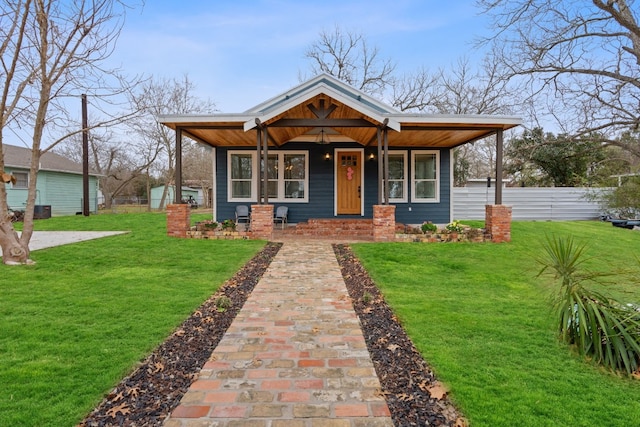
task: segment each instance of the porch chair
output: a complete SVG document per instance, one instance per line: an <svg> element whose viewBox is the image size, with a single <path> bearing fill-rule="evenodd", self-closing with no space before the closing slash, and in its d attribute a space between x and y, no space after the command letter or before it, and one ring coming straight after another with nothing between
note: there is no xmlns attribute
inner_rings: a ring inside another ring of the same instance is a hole
<svg viewBox="0 0 640 427"><path fill-rule="evenodd" d="M276 224L279 220L280 221L282 225L282 229L284 229L284 226L287 221L288 211L288 207L286 206L280 206L276 208L276 212L274 217L274 221Z"/></svg>
<svg viewBox="0 0 640 427"><path fill-rule="evenodd" d="M241 221L243 221L248 224L249 224L250 220L250 216L249 207L245 205L239 205L235 207L235 212L236 224L237 224Z"/></svg>

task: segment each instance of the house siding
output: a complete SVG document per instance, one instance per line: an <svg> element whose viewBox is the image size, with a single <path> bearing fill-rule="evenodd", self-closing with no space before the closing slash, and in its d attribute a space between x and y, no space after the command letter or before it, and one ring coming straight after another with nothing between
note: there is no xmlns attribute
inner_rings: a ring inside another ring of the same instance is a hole
<svg viewBox="0 0 640 427"><path fill-rule="evenodd" d="M52 216L57 216L72 215L82 211L82 204L83 190L82 175L61 172L43 171L39 171L36 186L36 205L47 205L51 206L51 212ZM14 209L22 209L26 206L27 194L28 189L21 189L7 188L7 198L9 206ZM93 212L97 212L97 178L94 176L89 176L89 209ZM27 170L17 169L13 171L28 172Z"/></svg>
<svg viewBox="0 0 640 427"><path fill-rule="evenodd" d="M333 143L329 145L320 145L312 143L290 143L282 146L276 151L307 151L309 164L309 192L308 203L269 202L274 204L274 212L281 204L289 207L289 223L295 223L305 221L310 218L333 218L335 210L334 189L335 184L334 161L335 149L351 149L363 151L364 174L365 182L363 194L364 200L363 215L339 215L338 218L373 218L373 205L377 204L378 186L377 175L378 171L377 146L363 148L360 144L350 143ZM446 223L450 221L450 151L443 148L440 152L440 203L396 203L396 221L408 224L418 224L427 220L437 223ZM216 148L216 185L215 192L217 210L213 216L219 221L226 219L235 218L235 207L242 204L249 205L257 202L228 202L228 178L227 155L228 151L246 150L252 152L256 151L254 147L226 147ZM394 147L393 150L406 150L410 153L406 161L410 162L411 148ZM377 158L373 162L367 159L372 151ZM408 194L411 194L411 184L409 175L408 180ZM325 161L324 156L328 151L332 157ZM422 147L418 150L430 149Z"/></svg>

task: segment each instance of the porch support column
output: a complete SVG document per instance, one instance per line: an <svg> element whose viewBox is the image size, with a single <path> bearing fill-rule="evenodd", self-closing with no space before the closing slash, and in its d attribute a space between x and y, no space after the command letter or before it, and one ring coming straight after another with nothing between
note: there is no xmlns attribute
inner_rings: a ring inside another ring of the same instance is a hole
<svg viewBox="0 0 640 427"><path fill-rule="evenodd" d="M257 138L256 151L257 153L256 160L257 158L259 163L261 155L262 133L262 126L260 120L256 117L255 121L257 125ZM257 204L261 204L262 193L261 190L261 176L259 168L255 178L256 182L257 196Z"/></svg>
<svg viewBox="0 0 640 427"><path fill-rule="evenodd" d="M267 205L268 203L268 142L268 129L266 125L264 125L263 138L263 175L262 190L264 203L263 204Z"/></svg>
<svg viewBox="0 0 640 427"><path fill-rule="evenodd" d="M383 166L382 149L382 132L380 126L377 129L377 148L378 170L378 195L377 197L378 205L382 205L383 183L383 176L384 170Z"/></svg>
<svg viewBox="0 0 640 427"><path fill-rule="evenodd" d="M174 203L177 204L181 203L182 199L182 137L182 128L176 126L176 148L175 153L176 157L175 161L174 184L175 188L174 195Z"/></svg>
<svg viewBox="0 0 640 427"><path fill-rule="evenodd" d="M388 135L387 120L385 120L383 132L384 142L384 190L385 188L384 195L384 204L389 206L389 163L388 140Z"/></svg>
<svg viewBox="0 0 640 427"><path fill-rule="evenodd" d="M395 205L373 205L373 235L374 241L395 241Z"/></svg>
<svg viewBox="0 0 640 427"><path fill-rule="evenodd" d="M503 157L503 129L498 129L496 133L496 174L495 201L495 205L486 205L485 210L485 230L486 238L495 243L510 242L511 238L510 231L511 231L512 207L502 205Z"/></svg>
<svg viewBox="0 0 640 427"><path fill-rule="evenodd" d="M190 206L187 204L169 204L167 207L167 235L171 237L183 238L187 238L187 232L190 228Z"/></svg>
<svg viewBox="0 0 640 427"><path fill-rule="evenodd" d="M485 237L491 240L491 242L496 243L511 242L511 237L510 233L511 227L512 209L510 206L500 205L486 205L485 218Z"/></svg>
<svg viewBox="0 0 640 427"><path fill-rule="evenodd" d="M261 239L270 240L273 236L273 220L274 206L272 205L265 204L261 205L251 205L251 223L249 232L249 236L253 239Z"/></svg>
<svg viewBox="0 0 640 427"><path fill-rule="evenodd" d="M503 129L498 129L496 136L496 177L495 200L495 205L502 205L502 193L503 171Z"/></svg>

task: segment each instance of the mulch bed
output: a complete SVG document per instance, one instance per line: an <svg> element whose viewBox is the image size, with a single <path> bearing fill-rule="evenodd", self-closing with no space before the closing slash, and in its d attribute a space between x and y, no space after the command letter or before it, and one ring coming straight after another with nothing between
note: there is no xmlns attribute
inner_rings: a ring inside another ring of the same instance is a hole
<svg viewBox="0 0 640 427"><path fill-rule="evenodd" d="M77 427L123 426L134 427L161 426L170 413L178 404L219 342L257 283L281 247L282 243L270 243L197 310L129 376L122 380ZM447 398L446 394L382 297L374 283L347 246L333 245L349 293L361 322L368 347L394 422L398 426L438 426L465 427L466 422ZM220 305L228 306L224 311L219 310Z"/></svg>
<svg viewBox="0 0 640 427"><path fill-rule="evenodd" d="M268 243L262 251L255 256L211 297L198 308L195 312L130 375L123 380L79 425L79 427L120 426L140 427L161 426L167 417L178 404L208 359L259 280L281 247L282 243Z"/></svg>
<svg viewBox="0 0 640 427"><path fill-rule="evenodd" d="M443 385L437 381L434 375L402 327L397 318L387 304L373 281L347 245L333 245L334 249L351 299L363 329L365 339L394 423L398 426L444 426L463 427L468 424L447 397Z"/></svg>

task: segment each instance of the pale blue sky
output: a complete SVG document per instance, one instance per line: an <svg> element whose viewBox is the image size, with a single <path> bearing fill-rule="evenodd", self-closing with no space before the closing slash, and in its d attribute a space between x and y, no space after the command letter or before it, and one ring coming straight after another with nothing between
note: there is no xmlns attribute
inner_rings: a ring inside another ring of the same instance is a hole
<svg viewBox="0 0 640 427"><path fill-rule="evenodd" d="M195 85L200 97L212 99L219 111L227 113L241 112L299 83L299 72L308 72L310 62L303 56L306 50L323 29L332 30L336 24L344 30L362 33L370 44L378 46L382 57L387 57L396 62L398 72L415 70L423 66L432 70L450 65L465 55L474 61L482 58L472 45L475 37L487 33L486 19L479 15L473 0L385 0L322 0L318 1L296 0L146 0L144 8L129 11L118 45L110 60L128 74L143 73L159 77L178 78L187 73Z"/></svg>

